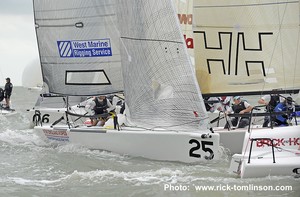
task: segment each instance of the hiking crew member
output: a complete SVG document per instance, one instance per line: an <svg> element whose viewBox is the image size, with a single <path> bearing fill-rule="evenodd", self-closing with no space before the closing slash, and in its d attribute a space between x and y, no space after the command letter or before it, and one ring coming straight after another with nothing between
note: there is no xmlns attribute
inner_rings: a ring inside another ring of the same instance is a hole
<svg viewBox="0 0 300 197"><path fill-rule="evenodd" d="M287 97L284 102L281 102L275 107L274 112L295 112L295 104L294 106L292 97ZM277 115L275 119L276 126L287 126L289 125L289 121L291 118L290 114L283 114L281 115Z"/></svg>
<svg viewBox="0 0 300 197"><path fill-rule="evenodd" d="M241 101L241 100L240 96L235 96L233 99L234 104L233 105L226 113L236 113L240 114L249 113L252 109L253 108L249 103L245 101ZM232 126L236 126L239 128L243 128L249 125L249 118L247 117L235 117L230 120L232 124ZM224 128L228 128L229 127L229 123L227 122ZM240 118L240 122L239 120Z"/></svg>
<svg viewBox="0 0 300 197"><path fill-rule="evenodd" d="M266 112L274 112L275 107L281 102L283 102L283 99L278 95L280 94L272 94L270 95L266 95L264 96L260 99L258 101L259 104L266 105ZM265 116L264 120L263 127L268 127L268 125L270 122L270 116Z"/></svg>

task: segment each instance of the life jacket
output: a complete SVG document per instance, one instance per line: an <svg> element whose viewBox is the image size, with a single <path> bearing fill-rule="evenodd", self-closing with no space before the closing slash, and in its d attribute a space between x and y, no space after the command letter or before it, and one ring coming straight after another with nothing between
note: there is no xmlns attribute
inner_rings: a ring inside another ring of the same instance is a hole
<svg viewBox="0 0 300 197"><path fill-rule="evenodd" d="M280 103L280 97L278 96L271 96L270 101L267 107L267 109L271 110L272 112L276 106Z"/></svg>
<svg viewBox="0 0 300 197"><path fill-rule="evenodd" d="M0 103L4 98L4 91L1 87L0 90Z"/></svg>
<svg viewBox="0 0 300 197"><path fill-rule="evenodd" d="M104 112L108 107L107 103L107 99L106 98L103 100L104 101L100 103L98 99L96 97L94 100L95 104L96 104L94 108L95 114L103 114Z"/></svg>
<svg viewBox="0 0 300 197"><path fill-rule="evenodd" d="M232 106L232 108L234 112L234 113L238 113L243 110L246 109L245 104L244 106L244 101L241 101L239 104L235 105Z"/></svg>

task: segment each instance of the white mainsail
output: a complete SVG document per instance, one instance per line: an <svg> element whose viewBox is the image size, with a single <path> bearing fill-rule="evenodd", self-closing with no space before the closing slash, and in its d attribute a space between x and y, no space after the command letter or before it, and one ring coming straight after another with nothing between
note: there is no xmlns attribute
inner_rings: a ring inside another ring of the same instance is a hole
<svg viewBox="0 0 300 197"><path fill-rule="evenodd" d="M131 119L139 125L150 127L165 127L172 128L176 127L195 128L201 127L207 129L208 120L203 101L195 76L194 69L192 65L186 49L185 43L175 10L170 0L164 0L138 1L128 0L126 1L119 1L120 9L118 13L122 44L121 52L125 94L126 102L130 111Z"/></svg>
<svg viewBox="0 0 300 197"><path fill-rule="evenodd" d="M121 69L119 45L119 32L116 27L117 21L115 10L115 1L77 0L62 1L58 0L34 0L34 11L37 37L43 76L43 80L49 88L49 92L64 95L95 95L123 91L123 83Z"/></svg>
<svg viewBox="0 0 300 197"><path fill-rule="evenodd" d="M219 1L203 0L194 0L194 39L196 67L197 77L203 94L217 94L244 93L266 91L280 88L284 90L298 90L300 86L299 29L299 0L280 1L262 0L258 1L236 0Z"/></svg>

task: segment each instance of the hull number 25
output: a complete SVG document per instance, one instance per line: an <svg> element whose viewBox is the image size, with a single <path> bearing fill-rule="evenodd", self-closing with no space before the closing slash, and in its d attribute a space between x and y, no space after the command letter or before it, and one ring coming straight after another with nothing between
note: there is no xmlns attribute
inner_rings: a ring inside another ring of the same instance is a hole
<svg viewBox="0 0 300 197"><path fill-rule="evenodd" d="M195 146L191 148L189 152L189 156L192 157L201 158L201 155L197 153L194 152L198 150L202 147L202 149L204 152L208 152L209 154L209 156L205 156L203 157L207 160L210 160L214 158L214 152L209 148L205 146L213 146L213 142L207 141L201 141L201 144L198 140L194 139L192 139L188 142L191 144L195 144Z"/></svg>

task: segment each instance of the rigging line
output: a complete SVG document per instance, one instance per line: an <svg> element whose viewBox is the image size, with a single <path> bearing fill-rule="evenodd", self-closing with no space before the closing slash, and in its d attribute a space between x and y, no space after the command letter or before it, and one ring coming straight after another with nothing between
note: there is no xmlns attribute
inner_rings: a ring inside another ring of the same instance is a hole
<svg viewBox="0 0 300 197"><path fill-rule="evenodd" d="M109 17L113 15L116 15L114 14L103 14L101 15L82 16L72 17L56 18L36 18L36 21L57 21L68 20L79 19L86 18L84 19L96 18L100 18Z"/></svg>
<svg viewBox="0 0 300 197"><path fill-rule="evenodd" d="M155 39L143 38L139 38L127 37L121 36L122 39L127 39L134 40L145 41L160 42L165 42L172 43L183 44L183 42L181 41L167 40Z"/></svg>
<svg viewBox="0 0 300 197"><path fill-rule="evenodd" d="M286 12L287 6L287 1L286 4L283 15L281 21L280 20L280 13L278 9L278 12L279 22L278 35L277 35L273 49L270 60L268 67L267 66L268 70L269 70L271 66L271 63L273 59L276 47L276 45L277 45L281 30L284 17ZM264 81L261 91L265 90L266 82L267 81ZM281 48L282 46L282 40L281 42ZM285 76L284 78L284 83L285 81ZM279 10L279 7L278 8Z"/></svg>
<svg viewBox="0 0 300 197"><path fill-rule="evenodd" d="M129 54L129 52L124 42L122 39L120 39L120 42L121 42L124 48L128 58L128 61L131 62L132 58L131 58L131 55ZM121 38L121 37L120 37Z"/></svg>
<svg viewBox="0 0 300 197"><path fill-rule="evenodd" d="M0 74L2 80L4 78L3 75L1 67L0 68Z"/></svg>
<svg viewBox="0 0 300 197"><path fill-rule="evenodd" d="M283 1L282 2L268 3L262 3L258 4L260 3L249 4L243 5L245 4L228 5L218 5L206 6L208 5L200 6L194 6L194 8L210 8L217 7L215 8L231 7L242 7L257 6L261 6L276 5L291 3L296 3L299 1L293 1L289 2Z"/></svg>
<svg viewBox="0 0 300 197"><path fill-rule="evenodd" d="M248 147L250 144L252 133L254 129L254 124L253 126L252 122L249 122L250 131L247 141L246 145L244 150L242 150L243 156L244 158L246 155L246 154ZM246 136L248 133L248 131L246 131L245 134ZM248 154L249 156L249 153Z"/></svg>
<svg viewBox="0 0 300 197"><path fill-rule="evenodd" d="M296 73L296 71L298 59L299 46L300 40L300 25L299 23L298 30L298 35L297 44L296 55L294 69L294 73L295 73L293 81L293 87L295 87ZM299 3L300 5L300 2Z"/></svg>
<svg viewBox="0 0 300 197"><path fill-rule="evenodd" d="M281 31L283 19L284 19L287 7L287 6L286 4L285 9L282 17L282 21L280 23L280 13L279 6L277 7L278 13L278 20L280 24L280 28L278 34L279 32L280 42L281 51L282 61L283 67L283 71L284 75L283 73L284 85L284 89L286 89L286 83L285 68L286 63L285 62L283 51L283 43Z"/></svg>
<svg viewBox="0 0 300 197"><path fill-rule="evenodd" d="M60 8L60 9L58 8L54 10L52 9L34 10L36 11L34 12L51 12L56 11L54 12L63 11L69 11L78 10L89 9L102 7L104 5L100 5L98 6L85 6L81 7L65 8ZM108 4L111 5L115 5L113 4Z"/></svg>

